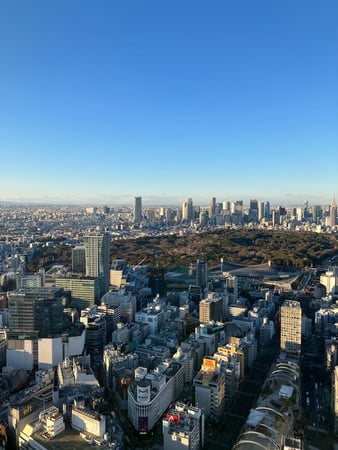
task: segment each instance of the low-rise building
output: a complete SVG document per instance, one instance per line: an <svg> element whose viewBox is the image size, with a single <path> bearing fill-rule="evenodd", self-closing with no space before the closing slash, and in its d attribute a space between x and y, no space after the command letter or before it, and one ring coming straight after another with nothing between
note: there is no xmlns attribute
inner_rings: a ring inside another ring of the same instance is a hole
<svg viewBox="0 0 338 450"><path fill-rule="evenodd" d="M199 450L203 448L204 444L204 437L205 429L204 420L205 416L201 409L193 406L188 406L183 403L177 402L174 407L169 409L162 421L162 426L164 442L163 444L164 450Z"/></svg>
<svg viewBox="0 0 338 450"><path fill-rule="evenodd" d="M83 402L74 401L72 409L72 427L77 430L83 432L88 433L91 435L102 440L106 431L106 421L105 416L84 406Z"/></svg>

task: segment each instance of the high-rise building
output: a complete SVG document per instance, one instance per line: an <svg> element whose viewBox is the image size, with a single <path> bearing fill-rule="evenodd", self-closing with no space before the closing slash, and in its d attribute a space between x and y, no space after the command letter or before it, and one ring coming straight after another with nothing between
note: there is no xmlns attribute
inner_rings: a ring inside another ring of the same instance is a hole
<svg viewBox="0 0 338 450"><path fill-rule="evenodd" d="M99 278L100 282L100 296L104 295L109 289L110 270L109 266L110 258L110 237L109 233L95 233L84 236L86 267L86 276L89 277Z"/></svg>
<svg viewBox="0 0 338 450"><path fill-rule="evenodd" d="M270 220L271 215L270 208L270 203L268 200L265 204L265 218L268 220Z"/></svg>
<svg viewBox="0 0 338 450"><path fill-rule="evenodd" d="M307 200L305 201L304 202L303 216L305 220L308 218L309 212L309 204Z"/></svg>
<svg viewBox="0 0 338 450"><path fill-rule="evenodd" d="M31 370L38 365L39 358L38 353L38 344L41 339L61 336L63 332L63 298L65 293L62 289L41 287L43 288L22 288L8 293L9 329L7 336L8 341L7 358L7 364L13 367Z"/></svg>
<svg viewBox="0 0 338 450"><path fill-rule="evenodd" d="M255 222L257 222L258 218L258 202L256 199L252 199L250 200L249 215L249 220L251 220Z"/></svg>
<svg viewBox="0 0 338 450"><path fill-rule="evenodd" d="M200 301L199 306L199 317L200 323L209 323L213 321L216 322L223 322L223 297L216 297L214 293L210 293L207 298Z"/></svg>
<svg viewBox="0 0 338 450"><path fill-rule="evenodd" d="M193 202L191 198L189 198L186 203L185 201L182 206L182 220L190 222L191 221L194 219L194 215Z"/></svg>
<svg viewBox="0 0 338 450"><path fill-rule="evenodd" d="M286 352L290 356L299 357L301 350L302 322L302 312L300 304L298 301L290 300L286 300L281 307L281 350Z"/></svg>
<svg viewBox="0 0 338 450"><path fill-rule="evenodd" d="M84 246L77 246L72 249L72 271L78 273L85 273L86 269L85 248Z"/></svg>
<svg viewBox="0 0 338 450"><path fill-rule="evenodd" d="M272 225L275 226L279 225L280 221L280 215L279 211L274 209L274 211L273 209L271 213L272 215Z"/></svg>
<svg viewBox="0 0 338 450"><path fill-rule="evenodd" d="M64 295L63 289L57 288L40 288L24 288L17 290L8 292L8 300L9 322L10 333L24 334L35 333L40 337L62 334L63 326L63 311L64 307L62 302Z"/></svg>
<svg viewBox="0 0 338 450"><path fill-rule="evenodd" d="M337 205L336 200L334 195L333 197L330 208L329 223L328 225L331 227L335 227L337 222Z"/></svg>
<svg viewBox="0 0 338 450"><path fill-rule="evenodd" d="M72 306L79 310L92 306L100 304L101 295L100 288L100 280L95 277L63 276L65 277L56 277L55 282L56 287L62 287L65 291L69 291L71 294Z"/></svg>
<svg viewBox="0 0 338 450"><path fill-rule="evenodd" d="M196 285L200 287L202 289L206 289L206 288L208 284L208 265L206 261L200 260L198 258L196 265Z"/></svg>
<svg viewBox="0 0 338 450"><path fill-rule="evenodd" d="M140 224L142 221L142 198L140 197L134 197L133 202L133 220L135 224Z"/></svg>
<svg viewBox="0 0 338 450"><path fill-rule="evenodd" d="M319 224L319 222L322 216L322 209L320 205L315 205L314 207L313 205L312 216L312 222L316 224Z"/></svg>
<svg viewBox="0 0 338 450"><path fill-rule="evenodd" d="M230 211L230 202L228 201L224 201L222 206L223 212L226 211Z"/></svg>
<svg viewBox="0 0 338 450"><path fill-rule="evenodd" d="M215 197L211 197L210 199L209 212L209 218L211 218L215 216L216 212L216 199Z"/></svg>
<svg viewBox="0 0 338 450"><path fill-rule="evenodd" d="M258 203L258 221L261 221L264 217L264 201L263 203L262 201Z"/></svg>

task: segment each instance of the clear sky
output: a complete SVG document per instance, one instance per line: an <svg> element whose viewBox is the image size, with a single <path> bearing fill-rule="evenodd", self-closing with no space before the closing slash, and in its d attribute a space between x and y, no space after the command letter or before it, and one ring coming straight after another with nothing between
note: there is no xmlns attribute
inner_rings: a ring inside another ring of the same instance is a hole
<svg viewBox="0 0 338 450"><path fill-rule="evenodd" d="M160 204L179 203L191 196L197 204L214 195L218 201L256 198L269 201L330 203L333 193L338 194L338 0L1 0L0 5L0 200L120 203L131 203L133 196L142 196L144 203Z"/></svg>

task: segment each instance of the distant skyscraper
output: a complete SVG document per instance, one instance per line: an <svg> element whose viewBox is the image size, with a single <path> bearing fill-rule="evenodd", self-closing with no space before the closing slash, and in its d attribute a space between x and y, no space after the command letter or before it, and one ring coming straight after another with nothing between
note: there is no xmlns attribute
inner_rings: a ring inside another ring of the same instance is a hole
<svg viewBox="0 0 338 450"><path fill-rule="evenodd" d="M216 212L216 199L215 197L211 197L210 199L209 212L209 218L213 218L211 217L215 216Z"/></svg>
<svg viewBox="0 0 338 450"><path fill-rule="evenodd" d="M191 221L194 219L194 215L193 202L191 198L189 198L186 203L185 201L182 206L182 220L190 222Z"/></svg>
<svg viewBox="0 0 338 450"><path fill-rule="evenodd" d="M224 201L223 204L223 212L226 211L230 211L230 202L228 201Z"/></svg>
<svg viewBox="0 0 338 450"><path fill-rule="evenodd" d="M270 208L270 203L268 200L265 204L265 218L268 220L270 220L271 215Z"/></svg>
<svg viewBox="0 0 338 450"><path fill-rule="evenodd" d="M336 200L334 195L333 197L330 208L329 225L330 227L334 227L336 225L337 221L337 205Z"/></svg>
<svg viewBox="0 0 338 450"><path fill-rule="evenodd" d="M86 276L98 278L100 279L100 294L101 296L109 290L109 275L110 266L109 268L110 258L110 237L109 233L97 233L84 236L86 265Z"/></svg>
<svg viewBox="0 0 338 450"><path fill-rule="evenodd" d="M319 224L320 219L322 216L322 209L320 205L315 205L313 208L313 213L312 219L313 223L318 224Z"/></svg>
<svg viewBox="0 0 338 450"><path fill-rule="evenodd" d="M134 197L133 202L133 220L135 224L140 224L142 221L142 198L140 197Z"/></svg>
<svg viewBox="0 0 338 450"><path fill-rule="evenodd" d="M258 202L256 199L252 199L250 200L249 215L249 220L255 221L255 223L258 219Z"/></svg>
<svg viewBox="0 0 338 450"><path fill-rule="evenodd" d="M302 320L302 312L301 307L299 302L291 300L286 300L281 307L281 339L280 341L281 349L291 356L299 356L301 351Z"/></svg>
<svg viewBox="0 0 338 450"><path fill-rule="evenodd" d="M263 203L262 201L258 203L258 221L261 221L264 217L264 201Z"/></svg>
<svg viewBox="0 0 338 450"><path fill-rule="evenodd" d="M309 207L307 199L305 202L304 200L304 204L303 217L305 220L308 218L309 212Z"/></svg>
<svg viewBox="0 0 338 450"><path fill-rule="evenodd" d="M271 215L272 213L272 225L275 226L279 225L280 221L280 214L278 210L272 210Z"/></svg>

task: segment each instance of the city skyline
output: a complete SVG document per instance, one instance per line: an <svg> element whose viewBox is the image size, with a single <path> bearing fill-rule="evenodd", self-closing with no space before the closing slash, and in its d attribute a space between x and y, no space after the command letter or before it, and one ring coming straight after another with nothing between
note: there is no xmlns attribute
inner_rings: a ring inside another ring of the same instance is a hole
<svg viewBox="0 0 338 450"><path fill-rule="evenodd" d="M208 204L211 195L219 201L256 198L274 204L330 204L333 195L338 192L336 170L338 163L338 65L335 57L338 51L338 3L332 0L323 4L310 0L271 2L266 0L216 3L148 0L143 2L127 0L122 3L101 2L99 7L86 0L70 2L62 0L54 3L36 0L26 5L15 0L1 5L0 32L3 65L1 76L0 142L1 154L0 201L77 204L131 204L133 197L141 196L143 205L180 204L191 197L195 204Z"/></svg>

